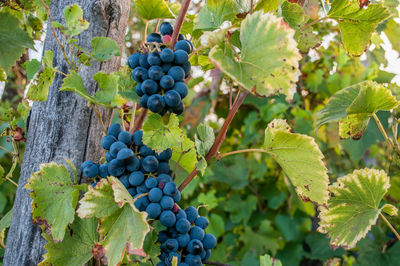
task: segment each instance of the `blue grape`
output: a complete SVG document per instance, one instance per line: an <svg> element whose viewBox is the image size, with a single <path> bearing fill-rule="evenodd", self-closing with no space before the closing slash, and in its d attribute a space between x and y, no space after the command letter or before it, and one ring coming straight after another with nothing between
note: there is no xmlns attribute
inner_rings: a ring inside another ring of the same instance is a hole
<svg viewBox="0 0 400 266"><path fill-rule="evenodd" d="M144 94L140 99L140 104L143 108L147 108L147 103L149 96L146 94Z"/></svg>
<svg viewBox="0 0 400 266"><path fill-rule="evenodd" d="M149 78L155 81L159 81L162 77L164 73L163 74L163 69L159 66L153 66L149 68L148 73Z"/></svg>
<svg viewBox="0 0 400 266"><path fill-rule="evenodd" d="M213 249L216 245L217 242L215 236L209 233L207 233L206 235L205 233L203 240L202 240L204 247L204 248L209 249Z"/></svg>
<svg viewBox="0 0 400 266"><path fill-rule="evenodd" d="M189 53L193 52L194 48L194 47L191 41L189 40L184 40L189 44L190 48L190 52Z"/></svg>
<svg viewBox="0 0 400 266"><path fill-rule="evenodd" d="M190 45L189 44L186 40L181 40L177 42L174 47L175 50L182 50L186 52L188 54L190 53L191 49Z"/></svg>
<svg viewBox="0 0 400 266"><path fill-rule="evenodd" d="M205 262L210 258L211 254L211 250L210 249L206 249L206 255L205 255L203 259L202 257L202 261Z"/></svg>
<svg viewBox="0 0 400 266"><path fill-rule="evenodd" d="M195 221L195 225L201 227L199 228L206 229L208 227L209 223L208 219L206 217L202 216L200 217L198 217Z"/></svg>
<svg viewBox="0 0 400 266"><path fill-rule="evenodd" d="M177 187L175 183L173 182L170 182L166 183L164 188L163 190L164 194L168 195L169 196L174 196L177 192Z"/></svg>
<svg viewBox="0 0 400 266"><path fill-rule="evenodd" d="M183 102L180 102L178 106L174 107L172 107L172 111L176 114L178 115L182 114L184 110L184 106Z"/></svg>
<svg viewBox="0 0 400 266"><path fill-rule="evenodd" d="M147 60L148 54L141 54L139 61L142 68L148 69L150 66Z"/></svg>
<svg viewBox="0 0 400 266"><path fill-rule="evenodd" d="M161 61L160 54L156 52L152 52L148 55L147 59L147 63L148 61L149 65L153 66L157 66L161 65Z"/></svg>
<svg viewBox="0 0 400 266"><path fill-rule="evenodd" d="M190 265L184 262L182 262L177 265L179 266L188 266Z"/></svg>
<svg viewBox="0 0 400 266"><path fill-rule="evenodd" d="M95 163L91 162L93 161L88 160L84 162L83 162L80 167L80 169L83 173L83 169L88 166Z"/></svg>
<svg viewBox="0 0 400 266"><path fill-rule="evenodd" d="M136 67L132 72L132 77L135 81L140 82L141 82L147 79L148 77L148 72L146 68L142 67Z"/></svg>
<svg viewBox="0 0 400 266"><path fill-rule="evenodd" d="M170 227L174 226L175 222L176 222L176 218L175 214L171 211L170 210L166 210L162 212L160 216L160 220L161 224L165 226L166 227Z"/></svg>
<svg viewBox="0 0 400 266"><path fill-rule="evenodd" d="M155 153L151 148L146 145L144 145L140 147L139 151L141 156L144 157L152 155L156 154Z"/></svg>
<svg viewBox="0 0 400 266"><path fill-rule="evenodd" d="M198 218L198 213L197 209L191 206L185 209L185 210L187 217L188 221L192 223Z"/></svg>
<svg viewBox="0 0 400 266"><path fill-rule="evenodd" d="M117 141L115 137L111 135L106 135L108 136L104 136L101 140L101 145L105 150L109 150L112 144Z"/></svg>
<svg viewBox="0 0 400 266"><path fill-rule="evenodd" d="M108 164L108 171L111 176L116 176L116 177L120 176L125 172L125 168L122 163L118 160L116 159L112 159Z"/></svg>
<svg viewBox="0 0 400 266"><path fill-rule="evenodd" d="M169 70L173 65L171 64L163 64L162 67L163 72L166 74L167 74Z"/></svg>
<svg viewBox="0 0 400 266"><path fill-rule="evenodd" d="M127 148L126 144L122 143L124 142L117 141L112 144L110 148L110 152L112 156L116 157L118 153L121 149Z"/></svg>
<svg viewBox="0 0 400 266"><path fill-rule="evenodd" d="M169 75L164 75L161 79L160 81L160 85L163 89L167 90L173 88L175 83L174 79Z"/></svg>
<svg viewBox="0 0 400 266"><path fill-rule="evenodd" d="M187 248L189 253L193 254L194 255L198 255L202 253L203 249L203 245L201 241L197 239L192 239L188 244Z"/></svg>
<svg viewBox="0 0 400 266"><path fill-rule="evenodd" d="M109 162L114 159L116 158L113 156L112 155L110 152L108 152L105 154L105 158L107 162Z"/></svg>
<svg viewBox="0 0 400 266"><path fill-rule="evenodd" d="M108 129L107 134L112 136L116 138L117 138L119 134L123 129L121 125L116 123L111 125L110 126Z"/></svg>
<svg viewBox="0 0 400 266"><path fill-rule="evenodd" d="M147 206L146 211L148 214L149 218L155 219L160 215L162 210L160 204L158 203L151 203Z"/></svg>
<svg viewBox="0 0 400 266"><path fill-rule="evenodd" d="M130 187L128 190L129 194L134 198L136 196L137 192L135 188L134 187Z"/></svg>
<svg viewBox="0 0 400 266"><path fill-rule="evenodd" d="M172 197L168 196L163 196L160 202L161 206L163 210L168 210L172 209L174 205L174 201Z"/></svg>
<svg viewBox="0 0 400 266"><path fill-rule="evenodd" d="M141 83L138 83L136 86L136 94L140 97L144 95L144 93L141 87Z"/></svg>
<svg viewBox="0 0 400 266"><path fill-rule="evenodd" d="M128 179L128 175L125 175L123 176L119 179L122 184L123 184L125 188L128 188L130 185Z"/></svg>
<svg viewBox="0 0 400 266"><path fill-rule="evenodd" d="M178 189L177 191L173 197L174 200L177 204L181 199L181 193Z"/></svg>
<svg viewBox="0 0 400 266"><path fill-rule="evenodd" d="M169 240L169 238L168 234L169 235L167 230L163 230L159 232L158 235L158 240L156 240L160 243L164 243L168 238Z"/></svg>
<svg viewBox="0 0 400 266"><path fill-rule="evenodd" d="M161 35L172 35L173 33L173 29L172 25L168 22L163 22L160 27L160 31Z"/></svg>
<svg viewBox="0 0 400 266"><path fill-rule="evenodd" d="M160 162L158 167L157 172L159 174L163 174L161 173L168 174L170 171L170 167L168 163L166 162Z"/></svg>
<svg viewBox="0 0 400 266"><path fill-rule="evenodd" d="M83 170L83 175L90 178L93 178L97 176L99 172L98 166L94 164L90 164L86 166Z"/></svg>
<svg viewBox="0 0 400 266"><path fill-rule="evenodd" d="M176 219L178 220L183 218L186 219L187 219L187 216L184 210L180 209L179 209L176 215Z"/></svg>
<svg viewBox="0 0 400 266"><path fill-rule="evenodd" d="M142 172L138 171L135 171L129 175L129 181L130 185L134 186L138 186L142 184L143 183L145 178Z"/></svg>
<svg viewBox="0 0 400 266"><path fill-rule="evenodd" d="M169 182L172 182L172 177L169 175L165 174L161 174L159 175L158 175L157 179L159 183L162 182L165 184Z"/></svg>
<svg viewBox="0 0 400 266"><path fill-rule="evenodd" d="M99 175L103 178L104 178L108 177L109 173L108 172L108 164L103 164L99 166Z"/></svg>
<svg viewBox="0 0 400 266"><path fill-rule="evenodd" d="M191 266L201 266L203 265L200 256L191 254L188 254L185 259L185 263L186 263Z"/></svg>
<svg viewBox="0 0 400 266"><path fill-rule="evenodd" d="M190 229L191 225L189 221L185 218L180 218L182 219L178 219L175 225L175 228L179 233L184 234L188 233Z"/></svg>
<svg viewBox="0 0 400 266"><path fill-rule="evenodd" d="M124 148L120 150L117 155L117 159L123 163L124 164L128 164L134 160L134 154L132 150L128 148Z"/></svg>
<svg viewBox="0 0 400 266"><path fill-rule="evenodd" d="M145 211L148 205L149 205L149 201L147 196L141 196L144 194L137 194L135 198L136 199L134 203L135 207L140 211Z"/></svg>
<svg viewBox="0 0 400 266"><path fill-rule="evenodd" d="M165 103L164 99L161 95L157 94L153 94L155 95L151 95L148 99L147 106L149 110L155 113L159 113L160 112L164 109L165 105Z"/></svg>
<svg viewBox="0 0 400 266"><path fill-rule="evenodd" d="M124 143L129 146L130 144L131 146L131 134L129 132L125 131L121 131L118 136L118 140Z"/></svg>
<svg viewBox="0 0 400 266"><path fill-rule="evenodd" d="M160 34L156 33L151 33L151 34L147 36L146 41L147 42L153 42L162 43L162 39Z"/></svg>
<svg viewBox="0 0 400 266"><path fill-rule="evenodd" d="M165 103L170 107L175 107L179 105L181 101L181 97L179 93L177 91L173 90L170 90L166 92L164 96Z"/></svg>
<svg viewBox="0 0 400 266"><path fill-rule="evenodd" d="M178 66L172 66L168 71L168 75L169 75L177 82L182 81L184 79L185 73L182 67Z"/></svg>
<svg viewBox="0 0 400 266"><path fill-rule="evenodd" d="M187 85L183 82L176 82L173 88L173 90L179 93L182 99L183 99L187 96L188 92L188 90Z"/></svg>
<svg viewBox="0 0 400 266"><path fill-rule="evenodd" d="M143 159L142 166L144 169L145 170L149 172L155 172L157 170L158 166L158 161L155 156L150 155L152 156L147 156Z"/></svg>
<svg viewBox="0 0 400 266"><path fill-rule="evenodd" d="M182 65L186 63L188 61L189 57L187 52L183 50L178 50L174 52L175 57L174 62L174 63L178 65Z"/></svg>
<svg viewBox="0 0 400 266"><path fill-rule="evenodd" d="M181 66L183 67L185 74L185 79L189 77L190 76L191 66L190 62L188 61Z"/></svg>
<svg viewBox="0 0 400 266"><path fill-rule="evenodd" d="M140 53L135 53L131 55L128 59L128 66L132 69L133 69L140 65L139 61L140 57Z"/></svg>
<svg viewBox="0 0 400 266"><path fill-rule="evenodd" d="M132 136L132 139L135 145L138 146L142 146L143 144L142 139L143 135L143 131L141 130L134 132Z"/></svg>
<svg viewBox="0 0 400 266"><path fill-rule="evenodd" d="M150 201L153 202L160 202L160 201L162 198L163 194L161 189L156 187L157 188L152 188L150 191L148 196Z"/></svg>
<svg viewBox="0 0 400 266"><path fill-rule="evenodd" d="M161 60L165 63L172 63L174 61L175 57L174 51L168 48L164 48L160 54Z"/></svg>
<svg viewBox="0 0 400 266"><path fill-rule="evenodd" d="M187 246L191 239L190 238L189 234L185 233L186 234L179 234L177 238L176 238L178 242L179 246L179 247L184 248Z"/></svg>
<svg viewBox="0 0 400 266"><path fill-rule="evenodd" d="M157 84L154 80L150 79L147 79L142 83L141 88L144 93L148 95L152 95L156 93L158 89L158 85Z"/></svg>
<svg viewBox="0 0 400 266"><path fill-rule="evenodd" d="M155 177L151 177L145 180L145 186L149 189L151 189L157 187L158 183L157 179Z"/></svg>
<svg viewBox="0 0 400 266"><path fill-rule="evenodd" d="M172 155L172 150L169 148L167 149L162 152L158 154L156 154L156 158L161 162L167 162L171 159Z"/></svg>
<svg viewBox="0 0 400 266"><path fill-rule="evenodd" d="M95 188L98 182L94 182L92 183L91 184L92 188Z"/></svg>
<svg viewBox="0 0 400 266"><path fill-rule="evenodd" d="M167 249L167 250L171 252L176 251L178 250L179 244L177 240L172 238L165 240L165 246Z"/></svg>
<svg viewBox="0 0 400 266"><path fill-rule="evenodd" d="M195 226L190 229L190 235L191 239L194 239L203 240L203 239L205 235L204 230L198 226Z"/></svg>
<svg viewBox="0 0 400 266"><path fill-rule="evenodd" d="M185 40L185 39L184 35L180 33L178 36L178 41Z"/></svg>
<svg viewBox="0 0 400 266"><path fill-rule="evenodd" d="M136 171L140 169L140 162L139 160L135 155L132 159L132 161L126 165L126 169L131 172Z"/></svg>
<svg viewBox="0 0 400 266"><path fill-rule="evenodd" d="M137 192L140 193L145 193L149 192L149 189L143 184L137 187Z"/></svg>

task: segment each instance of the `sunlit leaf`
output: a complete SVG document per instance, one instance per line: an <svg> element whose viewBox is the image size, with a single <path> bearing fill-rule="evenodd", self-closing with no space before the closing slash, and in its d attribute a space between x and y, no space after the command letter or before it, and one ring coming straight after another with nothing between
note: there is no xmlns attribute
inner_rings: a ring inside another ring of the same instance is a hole
<svg viewBox="0 0 400 266"><path fill-rule="evenodd" d="M99 61L105 61L109 60L112 56L119 56L120 54L120 49L117 43L112 39L105 37L95 37L91 39L91 41L92 51L94 59L98 60Z"/></svg>
<svg viewBox="0 0 400 266"><path fill-rule="evenodd" d="M136 0L134 1L135 7L140 17L146 20L150 20L160 18L160 19L167 18L174 18L174 16L167 4L167 2L163 0Z"/></svg>
<svg viewBox="0 0 400 266"><path fill-rule="evenodd" d="M24 66L26 70L27 78L29 80L31 80L38 71L39 71L40 67L40 63L37 59L33 59L24 63Z"/></svg>
<svg viewBox="0 0 400 266"><path fill-rule="evenodd" d="M261 10L265 11L263 12L265 13L277 10L279 5L280 0L259 0L255 6L254 9L256 11Z"/></svg>
<svg viewBox="0 0 400 266"><path fill-rule="evenodd" d="M62 29L65 34L72 36L78 35L89 27L89 22L83 19L83 13L82 9L79 5L75 4L71 4L73 5L66 6L64 10L64 14L66 25L63 29Z"/></svg>
<svg viewBox="0 0 400 266"><path fill-rule="evenodd" d="M213 130L210 126L203 124L202 124L197 127L197 133L195 136L195 142L196 148L199 154L203 156L206 156L208 152L214 143L215 138Z"/></svg>
<svg viewBox="0 0 400 266"><path fill-rule="evenodd" d="M234 7L234 0L208 0L204 6L200 10L194 29L198 29L208 31L212 31L220 27L224 21L228 21L233 20L235 16Z"/></svg>
<svg viewBox="0 0 400 266"><path fill-rule="evenodd" d="M267 254L268 255L260 256L260 266L282 266L282 264L280 260L273 258Z"/></svg>

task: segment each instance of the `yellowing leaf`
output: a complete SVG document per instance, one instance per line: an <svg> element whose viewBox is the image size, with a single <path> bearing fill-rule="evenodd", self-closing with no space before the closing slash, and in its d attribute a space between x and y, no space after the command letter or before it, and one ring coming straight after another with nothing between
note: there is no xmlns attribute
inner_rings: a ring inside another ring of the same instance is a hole
<svg viewBox="0 0 400 266"><path fill-rule="evenodd" d="M32 177L28 179L28 183L24 186L31 191L30 195L33 200L32 205L33 210L32 215L34 222L43 227L45 232L52 236L52 239L57 242L63 240L66 228L66 227L74 221L75 208L79 194L79 190L76 188L71 180L71 176L68 170L64 165L51 162L51 163L42 164L39 171L33 173Z"/></svg>
<svg viewBox="0 0 400 266"><path fill-rule="evenodd" d="M71 4L73 5L66 6L64 10L64 14L66 25L66 27L63 27L62 30L65 34L72 36L78 35L89 27L89 22L83 19L83 12L80 6L76 4Z"/></svg>
<svg viewBox="0 0 400 266"><path fill-rule="evenodd" d="M367 127L370 119L368 115L362 114L352 114L339 120L339 135L342 139L346 139L352 137L355 139L359 139L360 138Z"/></svg>
<svg viewBox="0 0 400 266"><path fill-rule="evenodd" d="M303 199L308 199L323 205L328 199L328 189L329 179L327 174L327 170L323 162L323 155L312 137L300 134L291 133L290 128L284 120L278 119L274 119L268 126L265 132L265 137L264 148L279 164L294 186L297 193Z"/></svg>
<svg viewBox="0 0 400 266"><path fill-rule="evenodd" d="M356 170L352 173L340 178L328 188L333 195L328 201L327 206L319 206L320 213L319 217L320 219L318 231L329 235L331 245L349 248L353 248L359 240L365 236L377 219L382 210L379 206L380 202L390 186L390 179L384 171L380 170L366 168L361 170ZM390 212L394 214L394 205ZM384 207L385 211L390 208Z"/></svg>
<svg viewBox="0 0 400 266"><path fill-rule="evenodd" d="M298 63L301 57L296 47L297 44L293 37L295 32L291 29L279 18L270 13L264 14L261 10L246 16L241 25L240 32L241 49L238 59L229 44L221 44L211 49L209 56L211 61L226 74L241 86L253 93L265 96L280 92L292 97L295 90L295 86L299 76Z"/></svg>

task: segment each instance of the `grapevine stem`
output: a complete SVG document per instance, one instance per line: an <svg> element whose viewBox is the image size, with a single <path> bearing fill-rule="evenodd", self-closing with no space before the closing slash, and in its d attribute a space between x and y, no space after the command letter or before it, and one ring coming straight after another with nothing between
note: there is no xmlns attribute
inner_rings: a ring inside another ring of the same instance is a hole
<svg viewBox="0 0 400 266"><path fill-rule="evenodd" d="M391 230L396 236L398 240L400 240L400 236L398 232L396 230L386 218L381 212L380 214L381 218L382 218Z"/></svg>
<svg viewBox="0 0 400 266"><path fill-rule="evenodd" d="M12 155L12 151L9 150L1 146L0 147L0 148L6 151L7 152L11 153Z"/></svg>
<svg viewBox="0 0 400 266"><path fill-rule="evenodd" d="M393 149L393 146L384 128L379 119L374 112L372 116L374 117L374 118L377 124L379 129L384 137L390 149Z"/></svg>
<svg viewBox="0 0 400 266"><path fill-rule="evenodd" d="M146 109L142 107L142 109L140 113L137 118L137 119L133 128L133 132L135 132L141 129L144 123L146 117L148 113L148 109Z"/></svg>
<svg viewBox="0 0 400 266"><path fill-rule="evenodd" d="M144 38L142 39L146 40L147 36L148 27L149 23L149 21L146 21L145 25L144 34Z"/></svg>
<svg viewBox="0 0 400 266"><path fill-rule="evenodd" d="M173 48L178 39L179 34L182 27L183 22L189 7L191 0L184 0L180 12L176 21L175 27L172 36L171 47Z"/></svg>
<svg viewBox="0 0 400 266"><path fill-rule="evenodd" d="M131 117L129 132L132 134L133 134L133 130L135 121L135 117L137 105L136 101L133 105Z"/></svg>
<svg viewBox="0 0 400 266"><path fill-rule="evenodd" d="M256 152L269 153L266 150L262 149L244 149L242 150L238 150L218 155L217 156L218 159L221 159L228 156L242 153L252 152Z"/></svg>
<svg viewBox="0 0 400 266"><path fill-rule="evenodd" d="M254 3L253 2L255 1L251 0L250 3L250 8L249 13L252 14L253 12L253 7Z"/></svg>
<svg viewBox="0 0 400 266"><path fill-rule="evenodd" d="M114 114L116 108L113 108L110 119L108 127L110 127L112 123Z"/></svg>
<svg viewBox="0 0 400 266"><path fill-rule="evenodd" d="M226 136L226 133L229 127L239 108L248 94L248 92L239 93L240 95L238 96L233 105L232 108L229 112L227 117L216 138L213 145L208 153L206 157L206 161L208 162L216 155ZM199 172L197 168L196 167L182 183L179 187L179 190L182 191L192 180L198 173Z"/></svg>
<svg viewBox="0 0 400 266"><path fill-rule="evenodd" d="M233 86L233 80L231 80L230 85L229 100L229 110L233 109L232 108L232 104L233 98L232 100Z"/></svg>

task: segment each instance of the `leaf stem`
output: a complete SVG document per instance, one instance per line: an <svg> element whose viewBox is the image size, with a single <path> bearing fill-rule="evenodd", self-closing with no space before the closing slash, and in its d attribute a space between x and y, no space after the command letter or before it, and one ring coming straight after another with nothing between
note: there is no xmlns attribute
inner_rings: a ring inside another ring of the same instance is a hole
<svg viewBox="0 0 400 266"><path fill-rule="evenodd" d="M375 113L372 114L372 115L375 120L377 124L379 129L384 137L390 149L393 149L393 146L384 128L379 119Z"/></svg>
<svg viewBox="0 0 400 266"><path fill-rule="evenodd" d="M210 150L206 156L206 161L208 162L218 153L219 149L223 142L226 136L226 133L229 127L239 108L248 94L247 90L246 92L238 93L240 94L235 101L233 105L231 110L229 112L227 117L216 138L213 145ZM179 190L182 191L192 180L198 173L199 171L196 167L182 183L179 187Z"/></svg>
<svg viewBox="0 0 400 266"><path fill-rule="evenodd" d="M184 19L188 10L191 0L184 0L183 4L182 4L180 12L176 21L175 27L172 36L171 47L173 48L178 39L178 37L184 21Z"/></svg>
<svg viewBox="0 0 400 266"><path fill-rule="evenodd" d="M144 32L144 38L142 39L146 40L147 36L148 27L149 23L150 22L146 20Z"/></svg>
<svg viewBox="0 0 400 266"><path fill-rule="evenodd" d="M394 233L398 240L400 240L400 236L399 234L396 230L386 218L381 212L380 214L381 218L382 218L391 230Z"/></svg>
<svg viewBox="0 0 400 266"><path fill-rule="evenodd" d="M155 27L154 32L158 32L158 30L160 23L160 19L157 19L157 22Z"/></svg>
<svg viewBox="0 0 400 266"><path fill-rule="evenodd" d="M5 177L5 178L15 186L18 187L18 183L17 185L11 178L16 167L18 163L18 162L17 158L14 158L13 163L8 173Z"/></svg>
<svg viewBox="0 0 400 266"><path fill-rule="evenodd" d="M244 149L242 150L238 150L218 155L217 156L218 159L221 159L228 156L242 153L252 152L256 152L269 153L266 150L262 149Z"/></svg>

